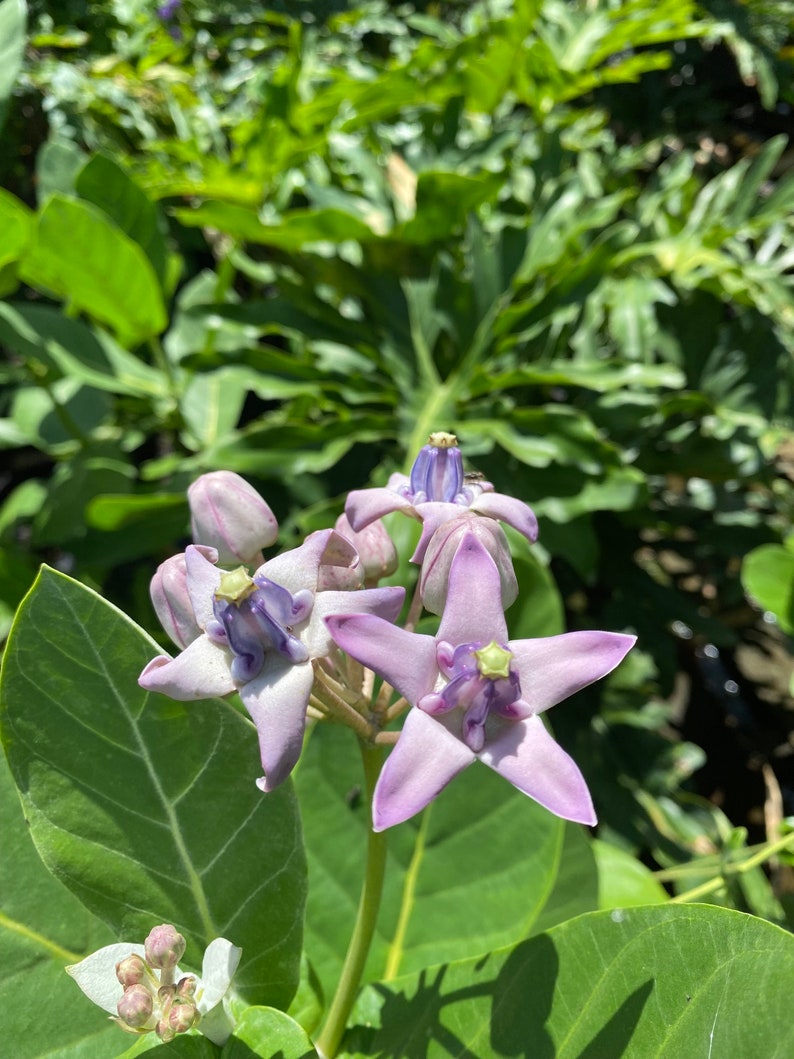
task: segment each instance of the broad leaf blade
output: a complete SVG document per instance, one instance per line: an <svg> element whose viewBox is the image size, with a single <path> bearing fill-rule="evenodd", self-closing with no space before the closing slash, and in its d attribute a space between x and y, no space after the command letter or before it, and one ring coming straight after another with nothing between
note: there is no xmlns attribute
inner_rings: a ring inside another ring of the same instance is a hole
<svg viewBox="0 0 794 1059"><path fill-rule="evenodd" d="M91 590L45 567L20 609L8 643L2 675L2 737L34 838L46 865L122 940L142 940L154 924L171 921L189 938L185 965L199 968L204 947L214 936L225 936L244 949L236 984L250 999L286 1007L298 983L305 873L297 806L290 785L264 798L254 784L260 768L253 729L230 705L218 700L181 704L138 688L137 675L158 649L135 625Z"/></svg>
<svg viewBox="0 0 794 1059"><path fill-rule="evenodd" d="M433 1059L462 1054L474 1059L497 1059L529 1054L538 1059L613 1059L671 1059L702 1054L717 1059L747 1056L783 1059L794 1051L794 1026L791 1019L791 982L794 975L794 939L786 932L762 920L738 912L707 906L663 906L587 914L509 949L367 988L359 1004L345 1054Z"/></svg>

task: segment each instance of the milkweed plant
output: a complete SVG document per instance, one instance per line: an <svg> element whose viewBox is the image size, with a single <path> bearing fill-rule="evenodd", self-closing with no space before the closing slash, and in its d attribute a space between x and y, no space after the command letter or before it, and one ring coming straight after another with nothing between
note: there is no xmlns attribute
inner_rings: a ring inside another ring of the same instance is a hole
<svg viewBox="0 0 794 1059"><path fill-rule="evenodd" d="M692 982L646 1016L647 953L621 981L640 1006L620 1021L625 1004L592 1001L587 1019L576 1009L577 973L592 982L594 952L603 978L641 938L676 927L670 906L576 917L577 835L598 822L590 789L575 759L554 739L547 712L619 667L637 639L628 631L578 631L529 638L511 635L510 608L521 595L509 539L535 544L539 528L531 507L466 469L454 434L432 433L407 475L393 474L386 486L352 491L334 527L313 531L296 547L274 554L279 528L268 503L238 474L219 470L200 476L188 489L193 543L154 570L150 590L154 611L173 646L168 653L100 597L55 571L43 570L14 627L4 674L6 749L42 859L90 911L102 944L67 964L68 976L111 1021L81 1055L133 1054L177 1040L226 1055L241 1040L253 1056L515 1054L511 1044L578 1032L580 1042L604 1039L600 1054L618 1055L641 1018L657 1019L659 1033L686 1032L686 1017L705 1017L709 1006L690 1004L697 984L726 959L710 922L691 969ZM404 517L418 523L409 563L388 531ZM341 793L352 751L360 755L360 782ZM435 893L421 892L424 864L433 864ZM44 644L46 618L58 614L59 626ZM294 787L306 811L302 828Z"/></svg>

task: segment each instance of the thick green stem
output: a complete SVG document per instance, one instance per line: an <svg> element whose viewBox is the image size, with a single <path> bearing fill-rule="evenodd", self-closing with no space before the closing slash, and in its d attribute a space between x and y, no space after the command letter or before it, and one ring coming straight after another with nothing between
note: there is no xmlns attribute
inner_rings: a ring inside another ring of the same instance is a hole
<svg viewBox="0 0 794 1059"><path fill-rule="evenodd" d="M317 1050L324 1059L333 1059L337 1052L359 989L361 979L375 929L380 905L386 862L386 835L369 830L365 875L355 924L336 991L325 1023L315 1043ZM359 741L362 757L368 801L370 805L382 762L382 749Z"/></svg>

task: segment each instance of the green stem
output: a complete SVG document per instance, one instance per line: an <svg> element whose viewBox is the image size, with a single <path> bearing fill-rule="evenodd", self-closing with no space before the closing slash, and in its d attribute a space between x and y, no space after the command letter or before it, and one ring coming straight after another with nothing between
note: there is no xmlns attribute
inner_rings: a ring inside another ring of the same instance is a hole
<svg viewBox="0 0 794 1059"><path fill-rule="evenodd" d="M720 875L700 885L672 898L670 903L683 903L696 900L709 894L717 891L727 884L729 876L743 874L759 866L779 852L791 849L794 842L794 834L790 833L774 843L763 846L760 851L741 862L725 864Z"/></svg>
<svg viewBox="0 0 794 1059"><path fill-rule="evenodd" d="M324 1025L314 1044L323 1059L332 1059L336 1055L358 992L362 975L373 937L380 905L386 862L386 835L369 830L368 838L365 876L355 924L336 991ZM367 792L367 800L370 805L382 762L382 748L367 745L359 740Z"/></svg>

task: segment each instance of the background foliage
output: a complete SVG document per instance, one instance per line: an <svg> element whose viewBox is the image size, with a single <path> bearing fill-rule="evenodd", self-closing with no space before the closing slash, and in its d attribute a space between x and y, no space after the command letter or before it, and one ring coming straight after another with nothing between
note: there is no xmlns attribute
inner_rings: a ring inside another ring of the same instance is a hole
<svg viewBox="0 0 794 1059"><path fill-rule="evenodd" d="M794 620L792 380L794 225L791 130L793 5L789 1L494 0L478 3L180 3L166 18L153 3L0 2L0 231L0 343L5 351L0 402L0 621L4 635L42 560L98 590L158 637L146 592L152 568L187 539L186 485L201 471L222 467L243 473L263 491L284 526L282 544L336 516L347 493L406 465L432 428L457 432L470 466L533 505L541 520L540 546L519 556L519 575L535 594L508 614L513 637L586 627L636 631L639 647L605 688L587 689L554 718L556 735L577 758L593 788L602 828L590 857L661 869L669 891L685 891L717 875L710 899L790 927L791 869L783 859L738 873L751 845L780 838L794 813L790 649ZM339 946L315 936L313 959L331 975ZM338 877L320 850L308 871ZM440 960L463 956L438 937ZM488 944L511 942L494 922Z"/></svg>

